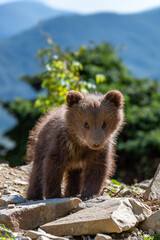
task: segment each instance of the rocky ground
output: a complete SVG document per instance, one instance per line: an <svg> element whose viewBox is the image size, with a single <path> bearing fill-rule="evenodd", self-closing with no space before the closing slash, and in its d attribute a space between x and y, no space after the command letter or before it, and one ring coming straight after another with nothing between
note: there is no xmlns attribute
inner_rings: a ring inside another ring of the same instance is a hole
<svg viewBox="0 0 160 240"><path fill-rule="evenodd" d="M25 166L13 168L12 168L8 166L10 165L2 163L4 164L0 164L0 196L3 196L1 195L6 194L11 191L19 193L24 197L25 197L28 183L29 174L31 167L29 166Z"/></svg>
<svg viewBox="0 0 160 240"><path fill-rule="evenodd" d="M6 232L7 230L2 227L8 227L13 230L15 239L39 239L60 239L64 240L65 239L89 240L93 239L97 240L112 239L128 239L132 240L143 239L145 240L160 239L159 235L160 233L160 198L156 196L154 199L149 200L142 198L151 181L148 180L134 186L127 186L115 180L106 180L102 193L102 197L82 203L78 198L72 199L48 200L35 203L26 203L25 198L29 175L31 169L31 165L11 168L6 164L2 163L0 167L0 234L6 237ZM138 224L141 220L145 224ZM159 225L155 226L154 227L153 222ZM14 239L14 237L11 237L7 239ZM105 234L99 234L104 231ZM149 222L151 217L152 223ZM56 238L54 235L60 236ZM55 214L50 215L51 212ZM10 232L7 233L11 236Z"/></svg>

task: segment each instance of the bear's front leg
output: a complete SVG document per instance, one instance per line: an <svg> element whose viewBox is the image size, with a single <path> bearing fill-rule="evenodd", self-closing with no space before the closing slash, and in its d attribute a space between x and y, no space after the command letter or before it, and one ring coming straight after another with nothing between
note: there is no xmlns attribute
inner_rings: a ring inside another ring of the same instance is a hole
<svg viewBox="0 0 160 240"><path fill-rule="evenodd" d="M42 188L42 164L38 164L40 163L38 161L34 161L33 164L32 171L30 177L29 184L27 192L27 200L34 200L34 201L43 199Z"/></svg>
<svg viewBox="0 0 160 240"><path fill-rule="evenodd" d="M64 170L55 155L50 155L45 159L43 169L43 194L46 199L57 198L61 198L61 184L63 176Z"/></svg>
<svg viewBox="0 0 160 240"><path fill-rule="evenodd" d="M83 189L81 194L81 198L82 200L86 200L94 197L99 196L102 186L106 176L106 165L102 164L92 164L88 165L87 165L85 169L83 183Z"/></svg>
<svg viewBox="0 0 160 240"><path fill-rule="evenodd" d="M67 172L66 179L66 184L65 197L71 197L78 196L80 194L81 190L81 181L82 169L72 169Z"/></svg>

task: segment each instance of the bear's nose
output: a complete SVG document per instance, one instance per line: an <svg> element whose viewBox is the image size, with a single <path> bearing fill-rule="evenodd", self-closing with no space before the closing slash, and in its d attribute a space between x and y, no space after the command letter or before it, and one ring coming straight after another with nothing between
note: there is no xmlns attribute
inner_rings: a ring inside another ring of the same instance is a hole
<svg viewBox="0 0 160 240"><path fill-rule="evenodd" d="M94 147L96 148L100 146L101 144L102 143L98 140L96 141L94 141L93 146Z"/></svg>

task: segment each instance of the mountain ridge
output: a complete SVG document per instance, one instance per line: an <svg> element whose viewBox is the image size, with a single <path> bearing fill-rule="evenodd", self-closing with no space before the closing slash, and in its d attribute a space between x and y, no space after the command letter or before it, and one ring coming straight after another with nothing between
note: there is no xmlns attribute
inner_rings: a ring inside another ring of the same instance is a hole
<svg viewBox="0 0 160 240"><path fill-rule="evenodd" d="M115 47L120 46L126 46L123 51L119 54L127 65L135 75L142 77L142 76L156 78L159 76L158 69L156 61L160 56L156 54L156 49L158 49L160 38L160 32L158 23L160 19L160 10L158 10L156 16L149 12L145 12L142 14L126 15L122 15L114 13L102 13L83 15L78 14L66 16L61 16L45 21L41 23L42 28L41 31L36 27L23 32L10 38L0 40L0 59L1 63L5 62L3 70L1 64L0 68L1 72L7 77L1 77L1 82L6 83L7 79L11 84L11 78L8 76L12 73L13 82L18 82L15 80L22 75L27 74L34 74L40 70L35 61L35 57L38 49L46 47L45 39L42 32L48 32L50 36L54 38L56 43L61 45L64 49L67 47L77 48L82 44L87 45L89 40L93 40L97 43L104 41L110 41ZM150 63L153 67L152 72L149 72L150 61L151 55L146 50L153 49L153 53L158 56L152 60L155 64ZM15 72L11 67L14 62ZM141 57L137 57L139 52ZM7 72L9 68L11 72ZM9 62L7 61L6 56L9 60ZM19 65L16 64L20 61Z"/></svg>
<svg viewBox="0 0 160 240"><path fill-rule="evenodd" d="M52 8L40 2L28 1L19 2L21 1L16 1L14 2L6 3L0 5L0 38L5 38L17 34L22 31L26 30L32 27L37 24L40 20L47 19L58 16L59 15L71 14L71 12L63 10L55 9Z"/></svg>

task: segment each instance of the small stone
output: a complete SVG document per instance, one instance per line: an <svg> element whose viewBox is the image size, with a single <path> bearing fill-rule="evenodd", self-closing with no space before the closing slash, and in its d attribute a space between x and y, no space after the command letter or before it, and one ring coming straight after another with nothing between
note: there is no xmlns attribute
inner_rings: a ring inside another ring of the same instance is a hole
<svg viewBox="0 0 160 240"><path fill-rule="evenodd" d="M30 173L32 169L33 162L32 162L27 165L19 166L16 168L24 172Z"/></svg>
<svg viewBox="0 0 160 240"><path fill-rule="evenodd" d="M133 237L134 236L137 236L138 235L137 232L132 232Z"/></svg>
<svg viewBox="0 0 160 240"><path fill-rule="evenodd" d="M7 189L4 189L3 194L6 195L12 194L12 192Z"/></svg>
<svg viewBox="0 0 160 240"><path fill-rule="evenodd" d="M10 204L14 204L26 202L25 198L23 198L20 194L14 193L10 193L12 194L4 195L0 198L0 206L4 206Z"/></svg>
<svg viewBox="0 0 160 240"><path fill-rule="evenodd" d="M124 233L122 233L121 236L123 239L125 237Z"/></svg>
<svg viewBox="0 0 160 240"><path fill-rule="evenodd" d="M0 166L0 171L4 170L5 168L9 168L9 165L5 163L1 163Z"/></svg>
<svg viewBox="0 0 160 240"><path fill-rule="evenodd" d="M130 195L131 194L131 190L127 190L122 193L122 197L125 197Z"/></svg>
<svg viewBox="0 0 160 240"><path fill-rule="evenodd" d="M139 230L138 228L134 227L129 230L127 231L129 232L136 233L137 234Z"/></svg>
<svg viewBox="0 0 160 240"><path fill-rule="evenodd" d="M30 230L27 232L27 236L28 236L32 239L36 239L43 236L44 237L51 239L58 240L69 240L67 239L62 237L58 237L50 234L47 234L47 233L43 231L42 232L40 231L36 231Z"/></svg>
<svg viewBox="0 0 160 240"><path fill-rule="evenodd" d="M112 240L112 237L108 235L97 233L97 234L94 240Z"/></svg>
<svg viewBox="0 0 160 240"><path fill-rule="evenodd" d="M9 181L5 181L6 184L11 184L13 182Z"/></svg>
<svg viewBox="0 0 160 240"><path fill-rule="evenodd" d="M20 180L16 179L18 180L14 180L14 184L19 185L28 185L28 182Z"/></svg>
<svg viewBox="0 0 160 240"><path fill-rule="evenodd" d="M43 236L40 236L36 239L39 240L51 240L47 237Z"/></svg>
<svg viewBox="0 0 160 240"><path fill-rule="evenodd" d="M148 233L149 231L149 235L154 236L155 235L155 231L153 229L149 229Z"/></svg>
<svg viewBox="0 0 160 240"><path fill-rule="evenodd" d="M9 204L8 206L8 210L9 209L15 208L15 204Z"/></svg>
<svg viewBox="0 0 160 240"><path fill-rule="evenodd" d="M18 240L31 240L31 238L27 236L25 236L23 232L14 232L15 239Z"/></svg>
<svg viewBox="0 0 160 240"><path fill-rule="evenodd" d="M0 207L6 206L6 204L4 200L0 199Z"/></svg>
<svg viewBox="0 0 160 240"><path fill-rule="evenodd" d="M29 237L16 237L16 240L33 240Z"/></svg>
<svg viewBox="0 0 160 240"><path fill-rule="evenodd" d="M9 177L7 176L3 176L7 179L9 179Z"/></svg>

